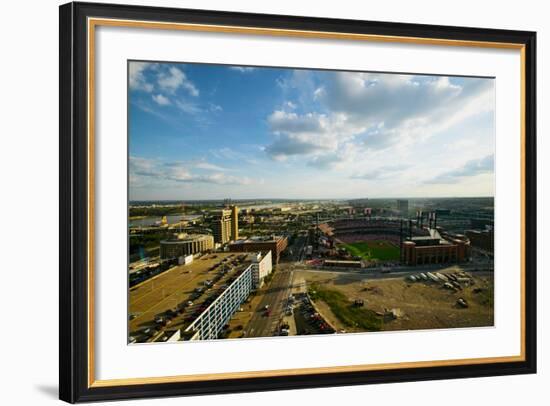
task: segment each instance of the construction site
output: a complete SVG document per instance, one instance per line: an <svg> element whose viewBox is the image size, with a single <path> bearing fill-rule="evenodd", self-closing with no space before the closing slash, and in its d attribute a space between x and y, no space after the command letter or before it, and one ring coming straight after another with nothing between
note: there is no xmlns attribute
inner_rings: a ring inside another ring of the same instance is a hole
<svg viewBox="0 0 550 406"><path fill-rule="evenodd" d="M465 272L455 266L433 272L416 272L390 276L381 274L371 275L358 273L295 271L294 286L305 285L309 295L314 301L320 313L337 332L385 331L492 326L494 322L493 317L493 296L494 285L492 272Z"/></svg>

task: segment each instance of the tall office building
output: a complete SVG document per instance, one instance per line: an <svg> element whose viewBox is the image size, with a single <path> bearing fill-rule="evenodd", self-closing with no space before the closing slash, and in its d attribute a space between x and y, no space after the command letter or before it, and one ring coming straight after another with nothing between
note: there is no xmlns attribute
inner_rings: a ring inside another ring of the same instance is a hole
<svg viewBox="0 0 550 406"><path fill-rule="evenodd" d="M233 205L231 209L222 209L215 213L212 223L212 227L214 240L217 243L225 244L231 240L238 240L238 207Z"/></svg>
<svg viewBox="0 0 550 406"><path fill-rule="evenodd" d="M239 235L238 220L238 207L234 205L232 208L231 230L231 239L234 241L238 240Z"/></svg>
<svg viewBox="0 0 550 406"><path fill-rule="evenodd" d="M408 215L408 208L409 210L408 200L397 200L397 208L399 212L402 217L407 217Z"/></svg>
<svg viewBox="0 0 550 406"><path fill-rule="evenodd" d="M222 209L215 213L212 223L212 227L214 242L224 244L230 240L231 230L231 211L226 209Z"/></svg>

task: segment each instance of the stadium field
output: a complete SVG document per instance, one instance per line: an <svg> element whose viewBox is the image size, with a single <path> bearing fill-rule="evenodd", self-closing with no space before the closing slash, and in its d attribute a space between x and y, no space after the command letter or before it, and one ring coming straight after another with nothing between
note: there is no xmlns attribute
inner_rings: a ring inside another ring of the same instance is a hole
<svg viewBox="0 0 550 406"><path fill-rule="evenodd" d="M371 241L361 241L353 243L345 243L336 245L340 248L344 248L353 256L359 256L364 259L373 260L398 260L400 256L400 252L399 247L387 241L381 240L373 240Z"/></svg>

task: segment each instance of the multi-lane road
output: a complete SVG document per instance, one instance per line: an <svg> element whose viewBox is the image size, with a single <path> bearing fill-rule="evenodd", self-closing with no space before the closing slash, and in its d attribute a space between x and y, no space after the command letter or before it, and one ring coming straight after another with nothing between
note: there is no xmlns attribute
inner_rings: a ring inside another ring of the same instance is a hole
<svg viewBox="0 0 550 406"><path fill-rule="evenodd" d="M251 319L246 329L246 337L262 337L274 335L278 330L279 325L283 317L288 298L292 291L293 271L295 262L301 260L307 238L299 235L288 249L292 254L287 257L276 266L273 277ZM265 309L266 305L269 306L269 313Z"/></svg>
<svg viewBox="0 0 550 406"><path fill-rule="evenodd" d="M263 297L255 311L248 325L246 332L246 337L259 337L272 336L277 330L285 309L285 305L291 292L293 272L291 268L284 266L280 266L275 273ZM269 306L269 313L264 309Z"/></svg>

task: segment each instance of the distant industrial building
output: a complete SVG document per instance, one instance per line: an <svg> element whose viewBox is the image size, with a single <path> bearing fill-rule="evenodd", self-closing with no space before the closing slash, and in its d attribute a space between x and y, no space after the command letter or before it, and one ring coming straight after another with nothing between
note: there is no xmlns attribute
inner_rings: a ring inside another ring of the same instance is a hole
<svg viewBox="0 0 550 406"><path fill-rule="evenodd" d="M216 212L212 221L212 229L215 243L225 244L231 240L238 240L238 207L233 205L231 209L222 209Z"/></svg>
<svg viewBox="0 0 550 406"><path fill-rule="evenodd" d="M214 240L212 236L203 234L189 234L181 233L175 235L173 239L163 240L160 243L160 260L177 259L198 253L207 251L213 249L214 245Z"/></svg>
<svg viewBox="0 0 550 406"><path fill-rule="evenodd" d="M469 230L465 231L465 235L470 241L472 246L493 253L494 251L494 230L490 229L485 230Z"/></svg>
<svg viewBox="0 0 550 406"><path fill-rule="evenodd" d="M292 207L288 206L281 206L279 207L274 207L273 210L274 213L281 213L288 212L292 210Z"/></svg>
<svg viewBox="0 0 550 406"><path fill-rule="evenodd" d="M408 200L402 200L404 199L400 200L397 200L397 209L401 216L403 217L407 217L408 215L409 208L409 204Z"/></svg>
<svg viewBox="0 0 550 406"><path fill-rule="evenodd" d="M238 240L228 245L231 252L248 252L271 251L272 259L275 264L279 262L281 254L288 246L288 240L286 237L278 236L272 236L268 237L256 237L244 240Z"/></svg>

